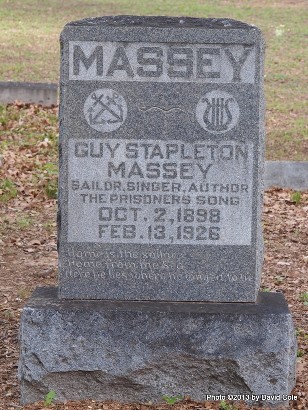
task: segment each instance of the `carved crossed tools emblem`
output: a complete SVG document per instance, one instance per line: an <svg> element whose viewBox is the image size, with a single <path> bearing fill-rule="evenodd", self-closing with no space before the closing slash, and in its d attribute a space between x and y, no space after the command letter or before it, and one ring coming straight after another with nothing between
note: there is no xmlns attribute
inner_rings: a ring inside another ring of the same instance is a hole
<svg viewBox="0 0 308 410"><path fill-rule="evenodd" d="M127 107L126 102L123 96L111 89L99 89L90 94L86 100L84 106L84 115L89 125L96 130L104 132L110 132L119 128L125 121L127 114Z"/></svg>
<svg viewBox="0 0 308 410"><path fill-rule="evenodd" d="M237 124L239 116L239 107L237 102L233 96L223 91L216 90L206 94L199 101L196 108L196 116L198 121L202 128L212 133L222 133L230 130Z"/></svg>

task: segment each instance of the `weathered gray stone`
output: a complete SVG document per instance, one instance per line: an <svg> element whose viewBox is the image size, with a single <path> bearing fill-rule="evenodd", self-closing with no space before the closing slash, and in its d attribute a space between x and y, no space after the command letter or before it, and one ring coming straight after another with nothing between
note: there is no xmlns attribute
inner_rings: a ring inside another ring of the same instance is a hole
<svg viewBox="0 0 308 410"><path fill-rule="evenodd" d="M166 300L251 302L256 300L259 287L263 250L261 223L264 124L263 79L263 43L260 31L254 26L228 19L208 19L116 16L82 20L66 25L61 36L60 149L59 218L59 294L61 298L81 299Z"/></svg>
<svg viewBox="0 0 308 410"><path fill-rule="evenodd" d="M300 191L308 189L308 161L266 161L264 178L265 188L275 187L296 189Z"/></svg>
<svg viewBox="0 0 308 410"><path fill-rule="evenodd" d="M39 83L17 82L10 81L8 82L0 82L0 104L5 104L12 103L17 100L22 101L26 103L30 103L39 104L45 106L57 105L57 84L49 83Z"/></svg>
<svg viewBox="0 0 308 410"><path fill-rule="evenodd" d="M236 303L169 302L99 301L70 301L58 299L56 288L41 288L36 290L24 309L22 314L20 339L22 358L19 369L23 403L41 400L48 391L55 390L59 401L67 399L85 399L154 402L160 401L163 395L189 395L192 399L204 401L208 394L217 395L247 394L252 395L288 395L294 386L296 345L291 317L282 293L260 293L256 304Z"/></svg>

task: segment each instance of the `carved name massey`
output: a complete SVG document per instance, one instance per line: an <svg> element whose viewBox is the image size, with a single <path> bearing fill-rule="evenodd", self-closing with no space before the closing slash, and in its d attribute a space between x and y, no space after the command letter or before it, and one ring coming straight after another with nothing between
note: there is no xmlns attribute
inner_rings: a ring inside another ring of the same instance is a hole
<svg viewBox="0 0 308 410"><path fill-rule="evenodd" d="M249 245L251 241L253 144L230 141L215 143L208 141L192 143L182 143L178 141L126 140L106 139L102 142L94 139L80 140L71 138L69 142L68 193L68 242L136 243L179 244L206 244L225 245L230 244Z"/></svg>
<svg viewBox="0 0 308 410"><path fill-rule="evenodd" d="M229 83L235 82L254 83L255 69L255 48L250 45L190 44L177 45L158 43L101 42L83 41L70 41L69 46L69 80L130 81L148 81L169 82L173 81L182 82L206 82Z"/></svg>

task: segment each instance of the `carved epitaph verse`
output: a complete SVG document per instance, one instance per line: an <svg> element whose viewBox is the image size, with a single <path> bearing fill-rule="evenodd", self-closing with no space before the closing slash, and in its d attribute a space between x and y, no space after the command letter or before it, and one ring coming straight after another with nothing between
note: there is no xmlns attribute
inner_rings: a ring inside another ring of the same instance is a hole
<svg viewBox="0 0 308 410"><path fill-rule="evenodd" d="M66 26L61 37L62 47L60 131L60 149L59 246L60 296L66 298L81 298L234 301L255 301L258 286L262 254L262 234L259 226L261 203L261 175L263 159L263 103L261 97L262 43L258 29L244 24L229 26L198 19L199 28L188 22L182 27L178 19L168 19L170 26L160 25L159 19L149 27L128 25L113 26L100 19L93 26L86 21Z"/></svg>

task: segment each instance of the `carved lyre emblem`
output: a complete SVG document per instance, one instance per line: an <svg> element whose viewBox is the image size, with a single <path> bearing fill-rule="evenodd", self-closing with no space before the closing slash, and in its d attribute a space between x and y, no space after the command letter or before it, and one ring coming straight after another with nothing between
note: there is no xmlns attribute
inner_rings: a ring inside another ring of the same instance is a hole
<svg viewBox="0 0 308 410"><path fill-rule="evenodd" d="M217 133L223 133L233 128L238 121L239 115L239 107L234 97L227 93L222 91L213 91L208 93L200 99L196 109L196 116L199 123L206 131Z"/></svg>
<svg viewBox="0 0 308 410"><path fill-rule="evenodd" d="M232 114L229 107L230 103L234 102L234 98L229 98L225 100L224 98L212 98L210 102L209 99L205 98L204 101L207 105L203 117L204 122L206 125L208 130L213 130L219 132L228 130L228 128L232 120Z"/></svg>

